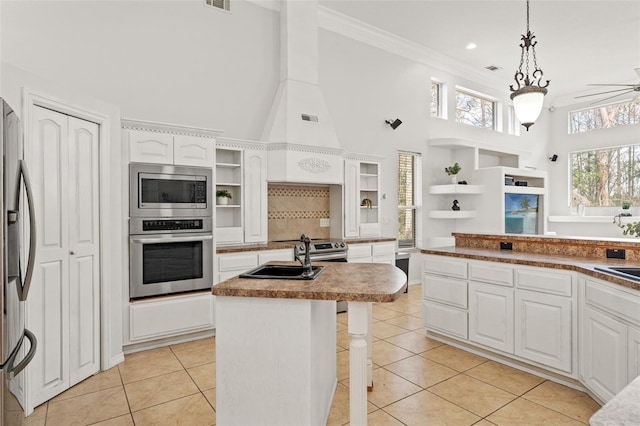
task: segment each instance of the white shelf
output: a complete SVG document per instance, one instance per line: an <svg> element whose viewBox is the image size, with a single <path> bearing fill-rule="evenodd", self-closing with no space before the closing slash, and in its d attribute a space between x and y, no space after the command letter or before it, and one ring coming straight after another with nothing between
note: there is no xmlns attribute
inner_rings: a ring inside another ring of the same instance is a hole
<svg viewBox="0 0 640 426"><path fill-rule="evenodd" d="M363 192L376 192L379 190L376 188L361 188L360 191Z"/></svg>
<svg viewBox="0 0 640 426"><path fill-rule="evenodd" d="M367 173L361 173L360 176L363 177L373 177L377 178L378 175L377 174Z"/></svg>
<svg viewBox="0 0 640 426"><path fill-rule="evenodd" d="M242 207L239 205L229 204L225 205L224 204L220 205L216 205L216 208L238 208Z"/></svg>
<svg viewBox="0 0 640 426"><path fill-rule="evenodd" d="M453 184L449 184L445 185L433 185L429 187L429 194L440 194L444 195L451 194L482 194L484 191L484 185L475 185Z"/></svg>
<svg viewBox="0 0 640 426"><path fill-rule="evenodd" d="M613 224L613 216L590 216L570 215L565 216L549 216L547 221L554 223L608 223ZM640 220L640 217L636 216L631 216L627 217L621 217L623 225L624 224L638 220Z"/></svg>
<svg viewBox="0 0 640 426"><path fill-rule="evenodd" d="M504 185L504 193L526 194L531 195L544 195L544 188L536 187L508 185Z"/></svg>
<svg viewBox="0 0 640 426"><path fill-rule="evenodd" d="M239 187L242 185L239 183L232 183L218 182L217 181L216 186L228 186Z"/></svg>
<svg viewBox="0 0 640 426"><path fill-rule="evenodd" d="M373 206L369 207L365 206L360 206L361 209L372 210L376 209L379 207L377 206Z"/></svg>
<svg viewBox="0 0 640 426"><path fill-rule="evenodd" d="M446 210L442 211L438 210L438 211L429 211L429 217L435 219L470 219L476 216L476 211L460 211Z"/></svg>
<svg viewBox="0 0 640 426"><path fill-rule="evenodd" d="M232 169L241 167L241 165L236 163L216 163L216 167L225 168L230 168Z"/></svg>

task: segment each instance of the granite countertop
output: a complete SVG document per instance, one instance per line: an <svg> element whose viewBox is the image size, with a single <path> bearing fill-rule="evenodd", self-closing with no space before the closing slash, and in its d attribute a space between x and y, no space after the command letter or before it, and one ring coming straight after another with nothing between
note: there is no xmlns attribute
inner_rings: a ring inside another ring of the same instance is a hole
<svg viewBox="0 0 640 426"><path fill-rule="evenodd" d="M589 424L592 426L605 426L609 425L626 426L638 425L640 418L640 376L635 379L620 392L609 401L590 418Z"/></svg>
<svg viewBox="0 0 640 426"><path fill-rule="evenodd" d="M395 237L359 237L357 238L346 238L345 241L349 244L371 243L384 242L393 242L397 241Z"/></svg>
<svg viewBox="0 0 640 426"><path fill-rule="evenodd" d="M255 279L234 277L213 286L212 293L217 296L302 299L366 302L391 302L395 300L402 294L406 280L406 275L399 269L392 265L384 264L373 264L326 262L313 262L314 266L325 266L324 271L314 280L262 279ZM296 262L269 262L269 264L283 264L300 265Z"/></svg>
<svg viewBox="0 0 640 426"><path fill-rule="evenodd" d="M640 291L640 282L626 279L595 270L595 266L615 266L640 267L640 264L619 259L612 259L563 255L559 254L539 254L506 250L498 250L478 248L456 247L422 249L420 253L489 261L559 269L576 271L584 274L629 288Z"/></svg>

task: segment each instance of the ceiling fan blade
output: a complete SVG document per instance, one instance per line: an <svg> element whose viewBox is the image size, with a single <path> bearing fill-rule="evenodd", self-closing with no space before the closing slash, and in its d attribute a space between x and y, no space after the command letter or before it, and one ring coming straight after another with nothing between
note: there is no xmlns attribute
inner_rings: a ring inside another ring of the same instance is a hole
<svg viewBox="0 0 640 426"><path fill-rule="evenodd" d="M625 94L633 92L635 90L629 90L629 91L621 93L602 99L600 99L590 104L590 105L594 105L594 104L603 102L607 100L612 99L619 96L625 95Z"/></svg>
<svg viewBox="0 0 640 426"><path fill-rule="evenodd" d="M639 68L635 68L635 70L639 77L640 77L640 66Z"/></svg>
<svg viewBox="0 0 640 426"><path fill-rule="evenodd" d="M638 85L636 84L589 84L586 86L619 86L632 87Z"/></svg>
<svg viewBox="0 0 640 426"><path fill-rule="evenodd" d="M612 93L617 92L628 91L632 91L635 89L631 88L625 88L623 89L619 89L608 91L601 92L590 94L578 96L575 97L576 99L585 97L601 95L602 94Z"/></svg>

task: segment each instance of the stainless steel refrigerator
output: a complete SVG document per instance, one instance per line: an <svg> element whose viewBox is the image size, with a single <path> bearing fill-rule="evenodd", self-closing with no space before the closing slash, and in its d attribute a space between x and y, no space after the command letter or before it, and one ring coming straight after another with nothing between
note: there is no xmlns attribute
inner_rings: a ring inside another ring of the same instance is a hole
<svg viewBox="0 0 640 426"><path fill-rule="evenodd" d="M24 411L19 401L24 397L24 383L19 375L29 363L35 354L37 344L36 337L25 326L25 312L24 305L28 296L35 257L35 219L29 179L25 163L22 159L22 132L18 116L0 97L0 111L2 115L0 122L0 141L3 159L0 172L0 180L3 192L0 207L2 214L2 225L0 229L2 244L2 261L0 265L3 279L0 291L0 304L2 311L0 318L0 340L1 386L0 401L1 409L0 426L10 426L21 425L25 423Z"/></svg>

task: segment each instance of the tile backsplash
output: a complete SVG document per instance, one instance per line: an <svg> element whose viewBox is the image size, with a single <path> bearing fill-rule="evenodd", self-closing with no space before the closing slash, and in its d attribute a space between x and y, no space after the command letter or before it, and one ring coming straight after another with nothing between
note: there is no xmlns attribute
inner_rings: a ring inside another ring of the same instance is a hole
<svg viewBox="0 0 640 426"><path fill-rule="evenodd" d="M330 227L320 227L320 219L329 218L330 212L330 186L285 185L271 184L268 187L268 237L270 241L298 239L302 233L313 238L330 238Z"/></svg>

